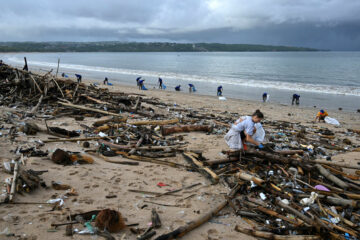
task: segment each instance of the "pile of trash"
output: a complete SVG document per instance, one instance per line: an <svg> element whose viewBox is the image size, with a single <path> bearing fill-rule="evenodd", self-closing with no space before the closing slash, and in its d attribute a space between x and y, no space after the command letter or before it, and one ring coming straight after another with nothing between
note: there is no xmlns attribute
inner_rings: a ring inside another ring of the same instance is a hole
<svg viewBox="0 0 360 240"><path fill-rule="evenodd" d="M228 190L228 194L221 203L197 219L166 234L159 236L155 239L172 239L180 237L218 214L224 207L229 206L233 209L235 214L246 220L253 228L249 229L238 225L235 230L253 236L268 239L358 239L360 232L360 174L360 165L346 163L332 162L332 156L349 151L359 151L359 146L352 142L359 136L357 130L339 131L335 132L325 128L320 128L282 121L263 121L263 127L266 133L265 149L260 149L250 146L246 152L232 152L224 150L222 154L223 159L206 159L202 150L189 150L185 137L186 133L197 131L207 134L225 135L232 122L241 116L237 113L221 112L210 112L206 109L193 109L185 108L173 103L165 103L155 98L149 98L143 95L112 92L105 88L100 88L93 84L87 85L62 78L57 78L50 73L41 75L18 69L4 64L0 68L0 106L8 107L13 110L0 117L1 124L13 124L8 128L2 127L2 136L13 141L20 136L35 135L39 133L49 135L49 139L32 141L16 147L15 153L18 157L11 161L3 161L4 168L12 177L5 180L7 189L2 200L3 204L16 203L15 193L34 191L39 186L46 187L45 180L40 178L41 172L25 168L26 157L47 157L57 164L65 165L94 164L94 156L111 163L130 165L137 165L143 161L201 173L212 184L222 184ZM120 231L127 227L120 212L109 209L104 209L68 216L68 222L51 225L55 227L66 225L66 235L79 234L96 234L112 240L111 233ZM83 129L70 131L62 127L49 126L46 120L59 119L70 116L80 122L92 116L95 120L91 125L79 124ZM84 146L85 152L75 152L59 148L52 152L41 149L49 142L76 142ZM148 239L156 235L155 228L161 228L160 218L154 208L151 215L152 224L144 231L132 229L139 239ZM77 192L68 185L52 182L51 186L55 189L67 190L67 195L49 201L55 211L62 209L64 200L70 196L77 196ZM172 160L180 153L186 161L185 164ZM82 224L87 228L83 230L73 229L74 224ZM45 120L45 126L39 123L39 119ZM115 157L121 155L122 161ZM351 173L344 169L352 169Z"/></svg>

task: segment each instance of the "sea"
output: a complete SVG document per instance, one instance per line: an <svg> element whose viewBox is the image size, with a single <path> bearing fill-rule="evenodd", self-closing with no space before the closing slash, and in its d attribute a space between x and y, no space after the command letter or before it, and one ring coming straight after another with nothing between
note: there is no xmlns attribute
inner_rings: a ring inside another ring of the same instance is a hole
<svg viewBox="0 0 360 240"><path fill-rule="evenodd" d="M360 107L360 52L331 52L163 52L144 52L138 53L112 52L80 53L76 52L52 53L0 53L0 57L5 63L15 66L23 66L25 57L27 57L29 70L46 72L52 69L56 72L58 61L60 59L59 75L64 73L73 79L75 73L83 75L83 79L96 79L100 85L106 76L111 83L117 83L136 86L136 78L140 76L145 80L145 86L150 91L158 86L158 77L162 78L168 92L173 92L176 85L181 85L182 91L188 92L188 84L194 84L197 91L193 94L216 96L218 86L223 86L223 97L258 101L261 105L263 92L269 93L269 102L291 105L292 96L295 92L300 95L300 105L295 107L313 107L317 109L335 110L340 108L345 111L356 112Z"/></svg>

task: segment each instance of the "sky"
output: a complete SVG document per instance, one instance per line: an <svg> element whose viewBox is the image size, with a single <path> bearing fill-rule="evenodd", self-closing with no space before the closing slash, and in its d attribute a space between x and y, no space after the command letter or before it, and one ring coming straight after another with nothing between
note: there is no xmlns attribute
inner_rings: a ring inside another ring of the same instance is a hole
<svg viewBox="0 0 360 240"><path fill-rule="evenodd" d="M10 1L2 1L0 12L0 41L94 41L181 42L209 42L299 46L333 50L360 50L360 0L210 0L92 0L63 0L59 1L47 0L14 0Z"/></svg>

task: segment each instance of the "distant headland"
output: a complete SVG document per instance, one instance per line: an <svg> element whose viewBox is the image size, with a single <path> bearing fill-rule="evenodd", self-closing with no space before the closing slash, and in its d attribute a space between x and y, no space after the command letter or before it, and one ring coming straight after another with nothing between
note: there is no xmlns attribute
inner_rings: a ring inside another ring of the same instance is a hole
<svg viewBox="0 0 360 240"><path fill-rule="evenodd" d="M232 44L210 43L182 43L160 42L129 42L107 41L105 42L0 42L0 52L275 52L298 51L320 51L317 49L301 47L281 46L246 44Z"/></svg>

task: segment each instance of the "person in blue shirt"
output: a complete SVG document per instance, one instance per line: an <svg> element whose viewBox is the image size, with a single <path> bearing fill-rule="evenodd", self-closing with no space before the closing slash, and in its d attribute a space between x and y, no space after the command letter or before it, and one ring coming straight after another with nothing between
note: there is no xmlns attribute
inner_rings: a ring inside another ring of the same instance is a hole
<svg viewBox="0 0 360 240"><path fill-rule="evenodd" d="M292 104L293 106L295 101L296 105L300 105L299 104L300 95L296 94L293 94L292 99Z"/></svg>
<svg viewBox="0 0 360 240"><path fill-rule="evenodd" d="M263 102L266 102L268 97L268 95L265 91L262 96Z"/></svg>
<svg viewBox="0 0 360 240"><path fill-rule="evenodd" d="M218 85L217 92L217 96L222 96L223 87L220 85L219 87Z"/></svg>
<svg viewBox="0 0 360 240"><path fill-rule="evenodd" d="M142 77L141 76L137 78L136 77L137 86L139 86L139 82Z"/></svg>
<svg viewBox="0 0 360 240"><path fill-rule="evenodd" d="M139 82L139 90L142 90L144 83L145 79L140 79Z"/></svg>
<svg viewBox="0 0 360 240"><path fill-rule="evenodd" d="M189 86L189 93L193 92L195 87L193 84L188 84Z"/></svg>
<svg viewBox="0 0 360 240"><path fill-rule="evenodd" d="M75 74L76 78L77 78L77 82L80 83L81 83L82 79L82 76L79 74Z"/></svg>
<svg viewBox="0 0 360 240"><path fill-rule="evenodd" d="M104 85L108 84L108 78L106 76L103 82Z"/></svg>
<svg viewBox="0 0 360 240"><path fill-rule="evenodd" d="M159 85L159 89L163 89L163 81L159 76L158 81Z"/></svg>
<svg viewBox="0 0 360 240"><path fill-rule="evenodd" d="M180 91L181 89L181 85L179 85L175 87L176 92L177 91Z"/></svg>

